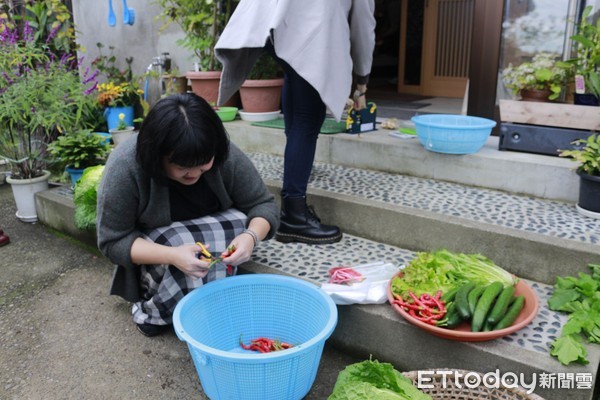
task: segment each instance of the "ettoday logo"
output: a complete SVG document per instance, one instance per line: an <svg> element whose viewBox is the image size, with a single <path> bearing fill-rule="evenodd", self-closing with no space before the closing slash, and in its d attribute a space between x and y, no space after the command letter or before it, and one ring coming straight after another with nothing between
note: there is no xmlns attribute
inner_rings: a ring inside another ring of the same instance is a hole
<svg viewBox="0 0 600 400"><path fill-rule="evenodd" d="M459 388L476 388L482 386L490 389L509 388L522 388L527 394L531 394L536 388L559 389L592 389L593 377L591 373L532 373L530 378L528 379L525 374L512 372L500 373L499 368L494 371L485 373L450 370L424 370L418 371L417 380L417 387L420 389L430 389L434 387L433 383L435 378L444 388L453 386Z"/></svg>

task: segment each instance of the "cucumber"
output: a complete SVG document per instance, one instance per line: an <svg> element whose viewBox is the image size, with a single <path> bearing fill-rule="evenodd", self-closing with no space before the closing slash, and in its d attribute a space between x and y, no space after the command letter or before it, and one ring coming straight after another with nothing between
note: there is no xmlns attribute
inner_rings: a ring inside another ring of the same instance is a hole
<svg viewBox="0 0 600 400"><path fill-rule="evenodd" d="M468 299L469 309L472 316L474 312L476 304L486 287L485 285L479 285L474 288L468 295Z"/></svg>
<svg viewBox="0 0 600 400"><path fill-rule="evenodd" d="M439 326L445 328L454 328L462 322L462 318L458 312L455 302L452 302L448 305L446 314L444 318L444 322L438 325Z"/></svg>
<svg viewBox="0 0 600 400"><path fill-rule="evenodd" d="M524 306L525 300L524 296L517 296L502 319L494 326L494 330L504 329L512 325L520 313Z"/></svg>
<svg viewBox="0 0 600 400"><path fill-rule="evenodd" d="M464 319L470 318L471 314L469 308L468 299L468 295L475 286L475 283L471 282L467 282L461 286L456 294L455 300L459 314Z"/></svg>
<svg viewBox="0 0 600 400"><path fill-rule="evenodd" d="M471 322L471 328L473 332L479 332L482 328L488 314L494 301L501 292L504 286L501 282L493 282L485 288L485 289L477 303Z"/></svg>
<svg viewBox="0 0 600 400"><path fill-rule="evenodd" d="M445 327L446 328L453 328L459 325L463 320L458 312L455 312L448 316L447 317L447 321Z"/></svg>
<svg viewBox="0 0 600 400"><path fill-rule="evenodd" d="M456 286L449 290L445 293L443 293L440 299L446 304L447 304L452 301L453 301L460 287L461 286Z"/></svg>
<svg viewBox="0 0 600 400"><path fill-rule="evenodd" d="M487 318L487 322L492 325L494 325L498 323L506 313L511 302L513 298L515 290L515 286L506 286L499 295L494 306L489 314Z"/></svg>
<svg viewBox="0 0 600 400"><path fill-rule="evenodd" d="M482 329L483 332L488 332L493 330L494 326L487 321L486 321Z"/></svg>

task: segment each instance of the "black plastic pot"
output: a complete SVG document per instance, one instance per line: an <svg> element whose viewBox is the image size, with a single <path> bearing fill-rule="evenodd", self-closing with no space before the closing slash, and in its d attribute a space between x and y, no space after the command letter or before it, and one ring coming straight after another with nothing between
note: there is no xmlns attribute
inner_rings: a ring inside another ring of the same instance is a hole
<svg viewBox="0 0 600 400"><path fill-rule="evenodd" d="M577 173L580 177L580 188L578 205L582 208L596 213L600 213L600 176L592 176L578 170Z"/></svg>
<svg viewBox="0 0 600 400"><path fill-rule="evenodd" d="M579 94L575 93L574 96L574 104L579 105L595 106L599 106L600 104L600 99L596 96L592 94Z"/></svg>

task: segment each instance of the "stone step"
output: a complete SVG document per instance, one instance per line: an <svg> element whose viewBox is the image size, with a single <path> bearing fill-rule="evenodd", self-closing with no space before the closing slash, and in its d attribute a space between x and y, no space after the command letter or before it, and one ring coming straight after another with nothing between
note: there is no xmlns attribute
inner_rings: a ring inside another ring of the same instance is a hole
<svg viewBox="0 0 600 400"><path fill-rule="evenodd" d="M339 314L338 324L330 340L337 346L346 351L367 358L371 355L378 360L390 362L401 370L454 368L484 372L493 372L498 368L502 373L511 372L524 374L528 383L536 373L537 380L544 373L557 377L561 373L568 373L595 378L600 361L600 346L587 344L589 364L564 366L549 354L551 343L560 333L567 316L548 309L547 300L552 292L552 286L538 282L526 280L537 295L540 308L534 320L526 327L508 336L485 342L463 342L444 339L430 334L411 324L393 310L389 303L379 304L338 306ZM413 251L346 234L341 242L327 245L283 244L273 240L262 242L256 250L252 261L243 268L256 273L275 273L298 277L319 284L327 282L329 268L340 265L356 265L374 261L385 261L399 266L407 264L415 255ZM547 399L594 399L592 390L581 390L559 391L540 388L534 392Z"/></svg>
<svg viewBox="0 0 600 400"><path fill-rule="evenodd" d="M388 304L339 306L339 322L330 340L338 347L362 358L373 357L382 361L392 362L399 370L454 368L484 372L493 372L497 369L503 372L523 373L528 382L535 373L539 380L541 374L555 375L565 373L596 377L600 356L600 349L594 345L588 345L588 366L574 365L566 367L549 355L549 345L558 334L566 319L566 315L550 311L547 307L547 301L552 289L550 285L533 281L526 281L537 293L540 309L535 318L527 327L506 337L487 342L471 343L447 340L431 335L408 323ZM252 261L242 267L249 272L284 274L307 280L319 285L327 281L329 268L340 265L356 265L371 261L385 261L398 266L405 265L415 256L415 252L401 247L352 235L347 233L339 243L324 245L309 245L298 243L283 244L273 240L262 242L255 252ZM69 226L74 210L71 191L65 187L58 187L36 194L38 213L41 222L91 243L95 241L93 232L80 232L73 226ZM575 390L558 392L541 388L535 392L548 399L571 399L592 400L592 390Z"/></svg>
<svg viewBox="0 0 600 400"><path fill-rule="evenodd" d="M498 151L498 137L491 136L482 149L475 154L465 155L452 155L436 153L425 150L416 137L402 139L389 135L392 131L381 129L359 135L342 133L330 135L323 134L319 136L315 161L368 170L379 171L493 189L541 198L575 203L578 197L579 179L574 170L576 163L564 158L510 151ZM254 126L245 121L236 120L224 124L232 140L246 152L282 155L285 147L284 130Z"/></svg>
<svg viewBox="0 0 600 400"><path fill-rule="evenodd" d="M556 275L575 275L579 272L588 272L588 263L600 263L600 221L579 215L572 203L542 199L453 183L325 163L315 162L309 186L309 201L327 223L339 225L345 232L376 241L418 251L431 251L441 248L468 253L481 253L518 276L553 285ZM283 163L283 157L271 154L251 153L250 157L274 194L280 192Z"/></svg>

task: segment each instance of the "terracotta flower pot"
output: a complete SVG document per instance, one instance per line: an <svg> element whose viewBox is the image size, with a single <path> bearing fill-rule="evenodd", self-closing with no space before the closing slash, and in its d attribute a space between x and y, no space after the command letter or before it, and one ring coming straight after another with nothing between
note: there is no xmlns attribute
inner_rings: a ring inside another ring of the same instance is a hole
<svg viewBox="0 0 600 400"><path fill-rule="evenodd" d="M282 77L278 79L254 80L246 80L240 88L240 94L242 106L244 112L254 112L258 113L267 112L272 112L280 110L281 93L284 81Z"/></svg>
<svg viewBox="0 0 600 400"><path fill-rule="evenodd" d="M552 93L550 89L545 89L541 90L537 89L522 89L520 92L521 98L523 101L542 102L550 102L549 97Z"/></svg>
<svg viewBox="0 0 600 400"><path fill-rule="evenodd" d="M213 105L217 105L219 86L221 75L221 71L188 71L185 78L189 79L192 90L192 92L205 99L209 103ZM222 106L229 106L234 107L238 106L238 96L234 95L232 98L227 100Z"/></svg>

